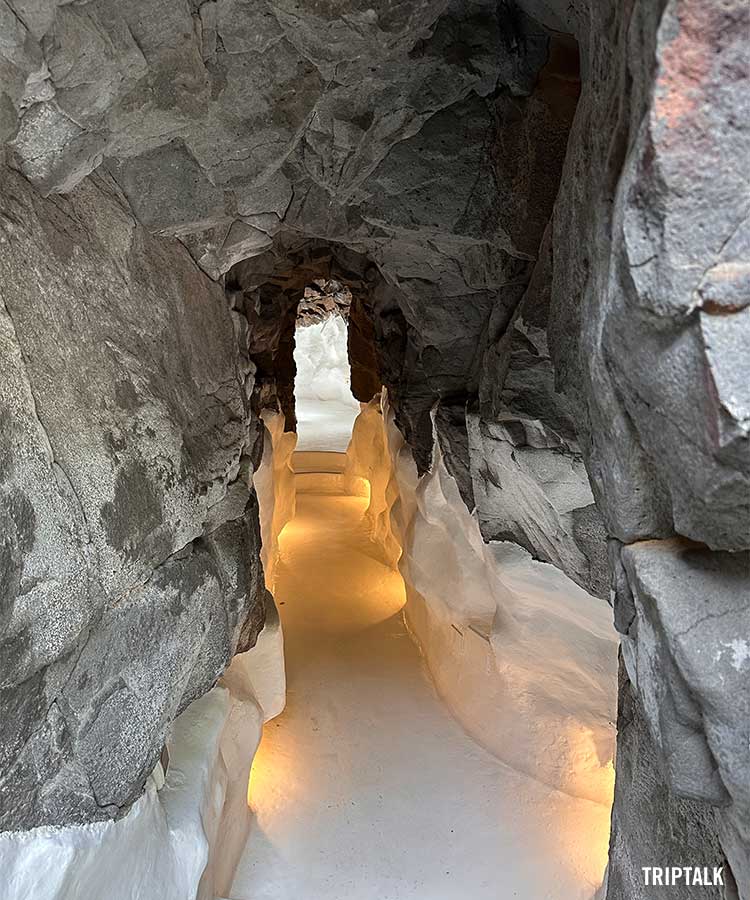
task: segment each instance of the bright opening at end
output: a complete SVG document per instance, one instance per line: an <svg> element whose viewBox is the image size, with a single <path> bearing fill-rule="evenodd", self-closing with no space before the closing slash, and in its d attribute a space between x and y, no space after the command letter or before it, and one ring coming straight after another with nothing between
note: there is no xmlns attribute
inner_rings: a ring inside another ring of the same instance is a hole
<svg viewBox="0 0 750 900"><path fill-rule="evenodd" d="M295 392L298 436L297 451L311 451L345 452L360 406L350 391L350 371L347 347L347 324L340 315L333 315L320 322L297 326L295 338L295 361L297 369Z"/></svg>

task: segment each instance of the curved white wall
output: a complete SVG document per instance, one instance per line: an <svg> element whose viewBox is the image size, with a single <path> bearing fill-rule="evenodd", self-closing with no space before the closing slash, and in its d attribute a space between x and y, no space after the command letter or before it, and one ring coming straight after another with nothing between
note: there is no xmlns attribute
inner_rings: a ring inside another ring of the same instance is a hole
<svg viewBox="0 0 750 900"><path fill-rule="evenodd" d="M378 541L400 570L407 585L406 622L423 653L438 692L468 732L503 762L563 793L589 801L587 819L560 823L560 828L580 834L581 854L575 862L585 883L599 883L606 861L613 786L618 642L607 603L588 594L553 566L534 561L522 548L506 543L484 544L475 515L468 513L436 444L432 470L419 480L411 454L396 427L386 401L375 399L362 409L347 456L347 476L368 478L372 487L368 515Z"/></svg>
<svg viewBox="0 0 750 900"><path fill-rule="evenodd" d="M265 427L263 453L260 465L252 477L259 504L259 513L261 536L261 559L264 569L265 583L269 591L273 592L275 570L278 553L278 537L285 524L295 516L295 478L292 460L297 444L297 435L293 432L284 432L285 422L282 413L265 410L261 414Z"/></svg>

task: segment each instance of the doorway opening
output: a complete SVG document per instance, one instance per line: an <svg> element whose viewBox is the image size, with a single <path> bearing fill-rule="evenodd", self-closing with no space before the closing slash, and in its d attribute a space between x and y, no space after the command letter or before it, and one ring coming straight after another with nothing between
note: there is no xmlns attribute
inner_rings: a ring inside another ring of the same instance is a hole
<svg viewBox="0 0 750 900"><path fill-rule="evenodd" d="M360 405L351 392L347 334L347 322L352 299L350 289L333 279L320 279L305 288L304 296L298 306L295 334L295 407L297 422L297 452L344 452L348 446L355 420L360 410Z"/></svg>

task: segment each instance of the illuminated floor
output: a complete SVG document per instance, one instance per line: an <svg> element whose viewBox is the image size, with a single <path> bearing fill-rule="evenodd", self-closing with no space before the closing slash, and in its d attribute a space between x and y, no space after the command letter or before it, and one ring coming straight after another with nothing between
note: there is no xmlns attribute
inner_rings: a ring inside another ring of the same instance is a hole
<svg viewBox="0 0 750 900"><path fill-rule="evenodd" d="M297 496L297 516L283 531L276 593L285 632L289 692L286 713L267 725L251 778L250 801L256 819L230 895L233 900L567 900L590 900L593 890L573 861L587 855L586 834L575 826L590 815L593 804L557 793L502 764L469 739L438 699L398 612L404 600L401 577L381 563L369 541L363 515L364 499L308 493Z"/></svg>

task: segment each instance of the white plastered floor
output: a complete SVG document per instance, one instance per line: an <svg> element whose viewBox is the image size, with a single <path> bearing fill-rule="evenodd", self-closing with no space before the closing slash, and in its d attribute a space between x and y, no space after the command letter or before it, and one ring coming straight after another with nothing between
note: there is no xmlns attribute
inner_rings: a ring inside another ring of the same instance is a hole
<svg viewBox="0 0 750 900"><path fill-rule="evenodd" d="M238 900L590 900L596 890L591 861L600 876L607 848L597 804L557 792L506 766L474 742L455 721L436 694L417 647L406 631L400 611L405 596L400 575L382 563L368 536L365 499L331 494L328 481L316 494L314 476L305 476L305 492L298 494L296 517L283 529L275 593L285 633L288 697L286 712L267 724L253 767L248 797L255 821L229 897Z"/></svg>

